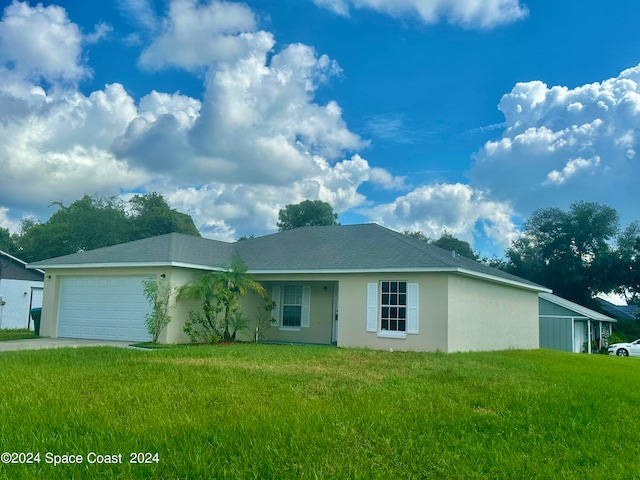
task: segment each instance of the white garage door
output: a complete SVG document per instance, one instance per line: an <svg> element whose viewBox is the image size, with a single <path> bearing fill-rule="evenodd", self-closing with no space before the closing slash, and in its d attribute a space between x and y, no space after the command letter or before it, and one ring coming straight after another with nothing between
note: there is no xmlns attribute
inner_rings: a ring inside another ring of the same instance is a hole
<svg viewBox="0 0 640 480"><path fill-rule="evenodd" d="M100 277L86 276L61 277L60 286L57 334L59 337L134 341L150 341L151 337L148 333L144 323L145 315L151 308L143 293L143 281L149 277L138 276Z"/></svg>

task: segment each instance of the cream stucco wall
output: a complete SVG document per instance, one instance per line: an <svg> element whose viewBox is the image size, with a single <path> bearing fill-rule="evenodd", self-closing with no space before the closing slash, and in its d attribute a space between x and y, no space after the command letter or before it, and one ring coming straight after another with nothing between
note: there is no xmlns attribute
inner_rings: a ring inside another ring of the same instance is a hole
<svg viewBox="0 0 640 480"><path fill-rule="evenodd" d="M426 274L422 273L375 274L354 274L343 277L340 282L340 325L338 339L338 346L383 349L426 351L447 351L447 275L443 273ZM405 281L419 284L419 319L418 334L406 334L406 338L402 339L380 337L378 332L366 332L367 283L379 283L381 281Z"/></svg>
<svg viewBox="0 0 640 480"><path fill-rule="evenodd" d="M281 294L283 285L298 285L310 287L310 310L309 327L301 327L296 329L288 328L278 325L273 325L264 330L264 340L269 341L300 343L311 343L328 344L332 343L333 295L336 283L328 279L320 279L307 276L299 276L293 279L267 280L263 277L257 275L256 279L262 284L271 299L274 286L280 287ZM263 303L257 295L249 295L241 300L242 310L245 316L251 319L251 329L244 334L243 338L247 340L254 340L256 320L258 312L258 306ZM277 309L281 311L281 298L276 299Z"/></svg>
<svg viewBox="0 0 640 480"><path fill-rule="evenodd" d="M174 267L169 270L168 279L174 288L168 307L168 312L171 317L171 321L161 334L158 340L160 343L179 344L190 343L190 338L184 331L184 326L187 319L189 310L193 309L197 311L201 311L202 303L195 300L176 302L177 289L194 279L198 272L191 269Z"/></svg>
<svg viewBox="0 0 640 480"><path fill-rule="evenodd" d="M447 352L466 351L476 350L481 351L511 349L535 349L539 347L538 295L536 291L531 291L460 275L449 275L448 284L449 294L448 303L449 321L448 344Z"/></svg>

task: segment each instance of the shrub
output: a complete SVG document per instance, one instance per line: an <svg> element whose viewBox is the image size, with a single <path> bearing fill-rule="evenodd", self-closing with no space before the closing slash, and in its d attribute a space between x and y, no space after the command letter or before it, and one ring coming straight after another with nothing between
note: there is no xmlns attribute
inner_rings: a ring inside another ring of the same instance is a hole
<svg viewBox="0 0 640 480"><path fill-rule="evenodd" d="M145 315L145 324L149 333L152 337L152 343L157 343L160 332L170 323L171 318L168 312L169 299L173 289L173 284L165 282L159 283L155 278L148 278L143 283L143 288L145 297L152 307L152 311Z"/></svg>
<svg viewBox="0 0 640 480"><path fill-rule="evenodd" d="M201 314L191 309L183 330L189 336L191 343L203 343L214 344L220 342L223 337L224 331L223 325L218 320L216 316L213 322Z"/></svg>

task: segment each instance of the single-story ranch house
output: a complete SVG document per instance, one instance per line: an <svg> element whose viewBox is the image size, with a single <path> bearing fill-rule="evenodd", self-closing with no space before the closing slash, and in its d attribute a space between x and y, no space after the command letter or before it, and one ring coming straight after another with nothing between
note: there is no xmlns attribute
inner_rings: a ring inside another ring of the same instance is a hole
<svg viewBox="0 0 640 480"><path fill-rule="evenodd" d="M144 298L142 283L146 278L155 277L179 286L189 282L197 272L218 270L236 254L245 262L251 275L265 287L277 305L265 339L269 341L332 344L346 347L445 352L510 349L534 349L539 347L538 293L550 291L544 287L374 224L300 228L231 243L174 233L37 262L29 266L45 270L45 288L41 328L42 336L149 341L143 318L150 308ZM189 339L183 330L189 309L199 306L197 302L175 302L173 298L170 303L171 321L158 340L165 343L187 343ZM251 294L242 300L245 316L254 316L261 299Z"/></svg>
<svg viewBox="0 0 640 480"><path fill-rule="evenodd" d="M44 272L37 269L26 269L27 263L3 251L0 251L0 328L4 329L27 328L33 329L33 324L30 317L30 309L42 306Z"/></svg>
<svg viewBox="0 0 640 480"><path fill-rule="evenodd" d="M607 346L607 338L612 332L612 326L616 320L603 314L547 292L542 292L539 297L540 335L540 347L576 353L590 353L597 352L602 348Z"/></svg>

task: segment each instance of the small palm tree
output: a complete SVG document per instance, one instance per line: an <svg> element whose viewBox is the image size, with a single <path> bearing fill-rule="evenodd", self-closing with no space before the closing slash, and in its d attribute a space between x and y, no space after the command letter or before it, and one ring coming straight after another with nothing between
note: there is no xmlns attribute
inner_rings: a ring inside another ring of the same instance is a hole
<svg viewBox="0 0 640 480"><path fill-rule="evenodd" d="M224 308L224 321L225 327L224 340L235 340L236 331L230 334L229 327L231 317L239 307L238 301L240 297L246 295L247 291L252 291L265 298L267 293L263 286L252 278L254 277L247 273L248 268L241 258L235 255L231 258L229 265L222 265L223 271L218 272L219 279L226 288L226 292L221 298Z"/></svg>
<svg viewBox="0 0 640 480"><path fill-rule="evenodd" d="M203 309L207 322L212 330L216 330L216 319L219 314L223 312L224 334L224 340L235 340L236 331L230 332L230 325L232 317L239 308L239 298L250 290L264 297L268 296L265 289L247 273L247 268L243 261L237 256L233 256L228 265L221 265L221 271L209 272L200 274L191 282L180 288L177 298L178 301L185 300L201 300L203 304Z"/></svg>
<svg viewBox="0 0 640 480"><path fill-rule="evenodd" d="M222 310L222 305L219 299L221 294L220 281L218 272L208 272L200 274L193 280L179 289L176 301L191 300L199 300L203 302L203 312L211 330L216 330L216 320L217 316Z"/></svg>

